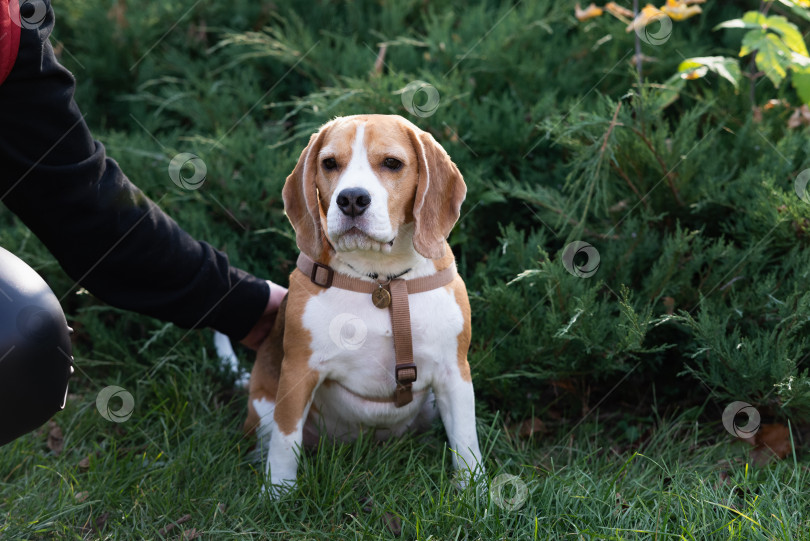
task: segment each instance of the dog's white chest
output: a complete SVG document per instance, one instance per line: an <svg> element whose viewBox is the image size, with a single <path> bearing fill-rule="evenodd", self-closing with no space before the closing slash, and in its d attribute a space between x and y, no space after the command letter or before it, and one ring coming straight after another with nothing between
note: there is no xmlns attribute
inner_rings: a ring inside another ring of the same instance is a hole
<svg viewBox="0 0 810 541"><path fill-rule="evenodd" d="M390 310L374 307L370 295L331 288L309 299L301 321L312 337L310 366L325 376L325 384L320 387L315 397L314 406L329 432L356 432L352 426L385 427L395 432L411 423L430 396L429 389L436 378L450 378L457 369L458 336L464 325L462 313L452 292L445 288L409 295L414 360L418 368L418 377L413 387L416 399L410 404L399 409L386 400L392 397L395 387L394 370L395 358ZM338 438L352 435L337 433Z"/></svg>

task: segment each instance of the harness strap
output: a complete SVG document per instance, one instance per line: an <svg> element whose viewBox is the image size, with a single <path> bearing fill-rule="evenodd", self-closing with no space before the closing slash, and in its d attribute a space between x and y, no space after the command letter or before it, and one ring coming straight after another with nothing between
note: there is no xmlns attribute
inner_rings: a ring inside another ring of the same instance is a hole
<svg viewBox="0 0 810 541"><path fill-rule="evenodd" d="M392 299L389 307L392 325L396 363L395 368L395 377L397 385L394 396L395 407L401 407L413 401L412 386L417 378L417 367L413 361L412 334L407 287L404 280L398 279L390 282L389 286Z"/></svg>
<svg viewBox="0 0 810 541"><path fill-rule="evenodd" d="M432 290L449 284L456 276L455 266L451 266L432 275L408 280L394 279L386 283L373 282L335 272L331 267L314 261L301 252L297 261L297 268L315 284L324 288L334 287L360 293L373 294L382 288L387 290L391 297L388 307L391 319L396 363L395 368L395 378L397 385L392 398L397 408L409 404L413 399L412 387L417 378L417 368L413 358L412 334L408 295Z"/></svg>
<svg viewBox="0 0 810 541"><path fill-rule="evenodd" d="M297 268L315 284L325 288L334 287L351 291L370 294L379 289L380 283L361 279L337 272L329 266L314 261L304 253L300 253L297 260ZM408 294L421 293L442 287L452 282L456 275L456 270L454 266L450 266L432 275L406 280L398 279L406 284Z"/></svg>

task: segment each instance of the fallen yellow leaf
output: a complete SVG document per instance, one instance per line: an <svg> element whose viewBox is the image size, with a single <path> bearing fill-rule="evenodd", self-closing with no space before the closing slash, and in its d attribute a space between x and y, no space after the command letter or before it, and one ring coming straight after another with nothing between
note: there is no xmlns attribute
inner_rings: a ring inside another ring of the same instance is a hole
<svg viewBox="0 0 810 541"><path fill-rule="evenodd" d="M774 424L763 424L753 438L749 438L745 440L756 448L751 451L751 456L754 463L759 466L763 466L773 460L785 459L792 451L789 431L787 427L779 422Z"/></svg>

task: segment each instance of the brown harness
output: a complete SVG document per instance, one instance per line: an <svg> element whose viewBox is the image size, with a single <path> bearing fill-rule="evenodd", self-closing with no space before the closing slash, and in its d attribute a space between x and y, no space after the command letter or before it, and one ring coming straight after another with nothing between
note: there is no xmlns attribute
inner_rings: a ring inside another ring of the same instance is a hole
<svg viewBox="0 0 810 541"><path fill-rule="evenodd" d="M304 253L300 253L297 262L297 268L315 284L324 288L336 287L340 289L369 294L374 305L381 309L389 308L392 326L396 364L395 369L395 378L397 385L394 395L395 407L401 407L413 401L412 385L417 380L417 368L413 359L412 336L408 295L429 291L449 284L456 276L455 264L432 275L408 280L396 278L383 283L364 280L339 273L330 267L314 261Z"/></svg>

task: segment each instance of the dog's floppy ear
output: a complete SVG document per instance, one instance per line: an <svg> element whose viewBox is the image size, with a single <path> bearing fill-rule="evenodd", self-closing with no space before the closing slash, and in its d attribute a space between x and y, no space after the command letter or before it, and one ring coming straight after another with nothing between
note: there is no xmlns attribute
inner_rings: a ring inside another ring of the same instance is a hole
<svg viewBox="0 0 810 541"><path fill-rule="evenodd" d="M316 133L311 136L309 143L302 152L293 171L287 178L282 193L285 211L296 233L296 242L299 249L314 260L318 261L323 255L324 246L328 244L324 236L321 225L320 208L316 184L316 180L318 169L318 156L330 124L326 124Z"/></svg>
<svg viewBox="0 0 810 541"><path fill-rule="evenodd" d="M431 135L416 128L411 128L410 134L418 159L418 179L413 210L415 225L413 241L416 252L429 259L438 259L444 255L446 239L459 218L461 205L466 195L466 187L462 175L447 153Z"/></svg>

